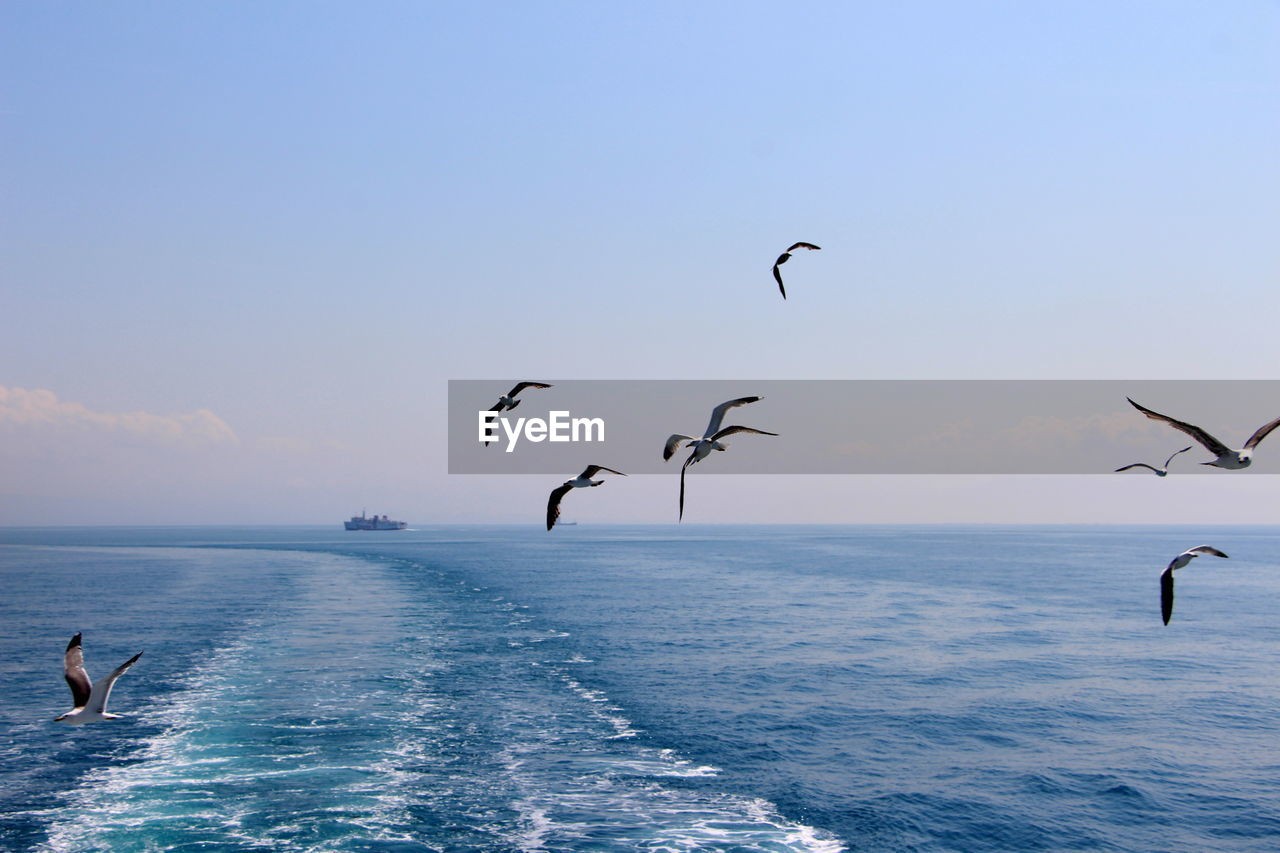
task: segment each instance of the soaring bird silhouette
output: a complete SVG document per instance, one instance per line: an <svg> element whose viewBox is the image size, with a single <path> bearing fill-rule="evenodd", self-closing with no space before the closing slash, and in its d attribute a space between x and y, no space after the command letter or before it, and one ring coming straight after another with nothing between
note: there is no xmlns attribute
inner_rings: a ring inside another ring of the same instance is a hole
<svg viewBox="0 0 1280 853"><path fill-rule="evenodd" d="M740 433L749 434L778 435L774 433L738 425L721 428L721 424L727 412L733 408L758 401L763 398L759 396L750 396L724 402L714 407L707 427L702 437L697 439L683 434L672 434L665 443L663 453L664 462L669 460L684 442L689 442L688 446L692 452L682 465L679 504L679 518L682 519L685 490L685 475L689 467L705 458L714 450L725 451L729 445L720 440L731 435Z"/></svg>
<svg viewBox="0 0 1280 853"><path fill-rule="evenodd" d="M548 532L552 529L560 515L560 502L567 493L575 488L595 487L600 485L605 481L590 479L600 471L604 471L621 476L627 476L621 472L598 465L589 465L579 476L571 480L566 481L550 493L547 509L546 523Z"/></svg>
<svg viewBox="0 0 1280 853"><path fill-rule="evenodd" d="M1139 467L1146 468L1152 471L1159 477L1165 477L1168 472L1168 468L1173 458L1182 453L1189 451L1193 448L1189 446L1170 455L1166 461L1163 467L1157 468L1146 463L1134 463L1114 470L1117 472L1122 472Z"/></svg>
<svg viewBox="0 0 1280 853"><path fill-rule="evenodd" d="M1224 558L1228 558L1226 554L1208 545L1202 545L1186 550L1174 558L1160 576L1161 590L1161 606L1163 623L1167 625L1171 619L1174 599L1174 572L1184 567L1194 559L1202 554L1206 554Z"/></svg>
<svg viewBox="0 0 1280 853"><path fill-rule="evenodd" d="M1250 437L1241 450L1233 450L1198 426L1193 425L1153 411L1137 403L1130 398L1126 398L1132 405L1151 419L1165 422L1196 440L1217 457L1214 461L1200 464L1229 469L1242 469L1251 465L1254 449L1270 432L1280 425L1280 417L1261 427Z"/></svg>
<svg viewBox="0 0 1280 853"><path fill-rule="evenodd" d="M790 259L793 252L798 249L815 250L820 250L821 247L811 243L805 242L796 242L790 246L787 250L778 256L772 268L772 273L778 285L783 298L786 299L785 287L781 276L779 267Z"/></svg>
<svg viewBox="0 0 1280 853"><path fill-rule="evenodd" d="M516 399L518 394L526 388L535 388L542 389L554 387L550 384L528 381L522 381L515 385L507 394L500 396L498 402L487 411L494 412L499 412L512 410L520 404L521 400ZM484 446L489 446L492 442L484 441Z"/></svg>

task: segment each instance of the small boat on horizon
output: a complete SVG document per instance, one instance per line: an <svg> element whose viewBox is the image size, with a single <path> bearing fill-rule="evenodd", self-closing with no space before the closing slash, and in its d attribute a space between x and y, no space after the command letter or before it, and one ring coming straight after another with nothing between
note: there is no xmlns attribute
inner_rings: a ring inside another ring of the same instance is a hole
<svg viewBox="0 0 1280 853"><path fill-rule="evenodd" d="M388 519L388 515L366 517L364 509L359 516L354 516L344 523L344 528L349 531L354 530L404 530L407 526L407 522Z"/></svg>

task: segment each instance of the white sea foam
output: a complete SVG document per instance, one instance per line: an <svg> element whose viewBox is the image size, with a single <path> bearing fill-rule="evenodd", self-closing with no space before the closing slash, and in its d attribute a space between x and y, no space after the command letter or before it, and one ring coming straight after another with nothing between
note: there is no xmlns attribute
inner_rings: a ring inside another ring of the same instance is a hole
<svg viewBox="0 0 1280 853"><path fill-rule="evenodd" d="M724 851L794 851L798 853L836 853L846 848L836 838L814 827L787 820L767 801L699 788L669 787L667 779L712 779L722 772L718 768L684 759L673 748L656 749L638 744L622 745L619 741L637 736L637 730L602 689L585 685L581 678L552 665L548 668L580 704L578 713L605 726L591 739L570 738L564 729L534 728L525 732L525 739L503 749L503 767L518 795L509 804L518 815L515 829L508 833L509 843L527 853L567 850Z"/></svg>
<svg viewBox="0 0 1280 853"><path fill-rule="evenodd" d="M409 631L390 620L371 622L369 616L393 610L394 594L366 570L358 596L350 595L347 564L338 572L322 571L334 558L308 557L299 560L318 569L287 622L247 624L233 643L212 653L200 667L188 673L177 691L139 712L143 721L161 729L131 754L132 761L89 772L49 818L47 848L52 851L163 849L159 839L178 837L224 849L337 850L379 842L422 843L412 819L414 773L404 766L432 755L432 728L418 724L441 703L421 690L434 664L430 657L413 656L414 668L380 680L366 676L354 682L345 665L378 656ZM333 663L310 655L316 647L336 649ZM290 811L294 808L311 815L303 825ZM299 685L291 690L273 686L276 681ZM289 719L298 710L310 716Z"/></svg>

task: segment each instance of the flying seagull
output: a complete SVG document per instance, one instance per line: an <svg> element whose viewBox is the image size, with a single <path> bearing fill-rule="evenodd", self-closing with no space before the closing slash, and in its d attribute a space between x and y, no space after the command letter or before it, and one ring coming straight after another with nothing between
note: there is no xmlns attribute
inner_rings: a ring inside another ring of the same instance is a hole
<svg viewBox="0 0 1280 853"><path fill-rule="evenodd" d="M516 399L517 395L526 388L546 389L554 386L550 384L528 381L522 381L515 385L507 394L500 396L498 402L487 411L494 412L511 411L520 404L521 400ZM490 441L485 441L484 445L489 447Z"/></svg>
<svg viewBox="0 0 1280 853"><path fill-rule="evenodd" d="M1228 558L1226 554L1208 545L1202 545L1184 551L1172 560L1160 576L1161 590L1161 606L1163 622L1166 626L1171 619L1174 599L1174 572L1184 567L1194 559L1202 554L1208 554L1223 558Z"/></svg>
<svg viewBox="0 0 1280 853"><path fill-rule="evenodd" d="M526 388L546 389L554 386L550 384L528 381L522 381L517 384L506 394L501 396L498 401L489 411L494 412L508 411L517 407L522 402L515 397Z"/></svg>
<svg viewBox="0 0 1280 853"><path fill-rule="evenodd" d="M702 437L697 439L683 434L672 434L665 443L663 454L664 461L669 460L684 442L689 442L688 446L692 452L682 466L679 505L679 516L682 520L685 486L685 473L690 466L708 456L712 450L725 451L729 445L719 440L730 435L741 433L750 434L775 435L778 434L741 426L732 426L721 428L724 417L730 409L758 401L763 398L759 396L750 396L727 401L714 407L707 427Z"/></svg>
<svg viewBox="0 0 1280 853"><path fill-rule="evenodd" d="M604 481L590 479L601 471L607 472L621 476L627 476L621 472L598 465L589 465L577 478L567 481L551 492L547 507L547 530L550 531L555 524L560 514L559 505L564 495L574 488L593 487L601 485Z"/></svg>
<svg viewBox="0 0 1280 853"><path fill-rule="evenodd" d="M119 715L107 713L106 708L114 682L141 657L140 651L108 675L92 684L83 666L83 654L81 646L81 632L71 638L64 655L64 676L72 692L74 709L56 718L55 722L65 722L74 726L97 721L121 719Z"/></svg>
<svg viewBox="0 0 1280 853"><path fill-rule="evenodd" d="M1169 465L1173 458L1182 453L1189 451L1193 448L1189 446L1170 455L1163 467L1157 468L1145 463L1135 463L1116 469L1115 472L1122 472L1130 469L1139 467L1146 468L1154 472L1157 476L1162 477L1167 476Z"/></svg>
<svg viewBox="0 0 1280 853"><path fill-rule="evenodd" d="M1199 427L1153 411L1142 406L1131 399L1126 398L1132 405L1151 419L1167 422L1170 426L1187 434L1217 456L1214 461L1200 464L1229 469L1240 469L1248 467L1251 463L1254 448L1273 430L1280 425L1280 417L1261 427L1250 437L1241 450L1233 450Z"/></svg>
<svg viewBox="0 0 1280 853"><path fill-rule="evenodd" d="M773 266L772 271L773 276L777 282L783 298L786 299L785 289L782 278L780 274L780 266L789 260L793 252L799 249L816 250L820 250L819 246L806 242L796 242L789 247L786 251L779 255Z"/></svg>
<svg viewBox="0 0 1280 853"><path fill-rule="evenodd" d="M695 439L691 436L680 434L672 434L668 439L664 447L663 456L664 461L668 461L684 441L692 442L689 446L699 453L699 459L703 458L708 455L712 448L710 444L713 435L719 431L726 413L731 409L761 400L762 396L750 396L727 401L714 407L708 425L700 439Z"/></svg>

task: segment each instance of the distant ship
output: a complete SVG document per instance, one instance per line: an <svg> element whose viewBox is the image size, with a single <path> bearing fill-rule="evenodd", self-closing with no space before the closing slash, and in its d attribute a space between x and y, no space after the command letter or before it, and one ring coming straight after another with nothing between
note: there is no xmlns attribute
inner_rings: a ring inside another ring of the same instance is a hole
<svg viewBox="0 0 1280 853"><path fill-rule="evenodd" d="M390 520L386 515L367 517L362 509L361 515L353 517L344 523L345 529L349 531L354 530L401 530L407 528L407 523L403 521Z"/></svg>

